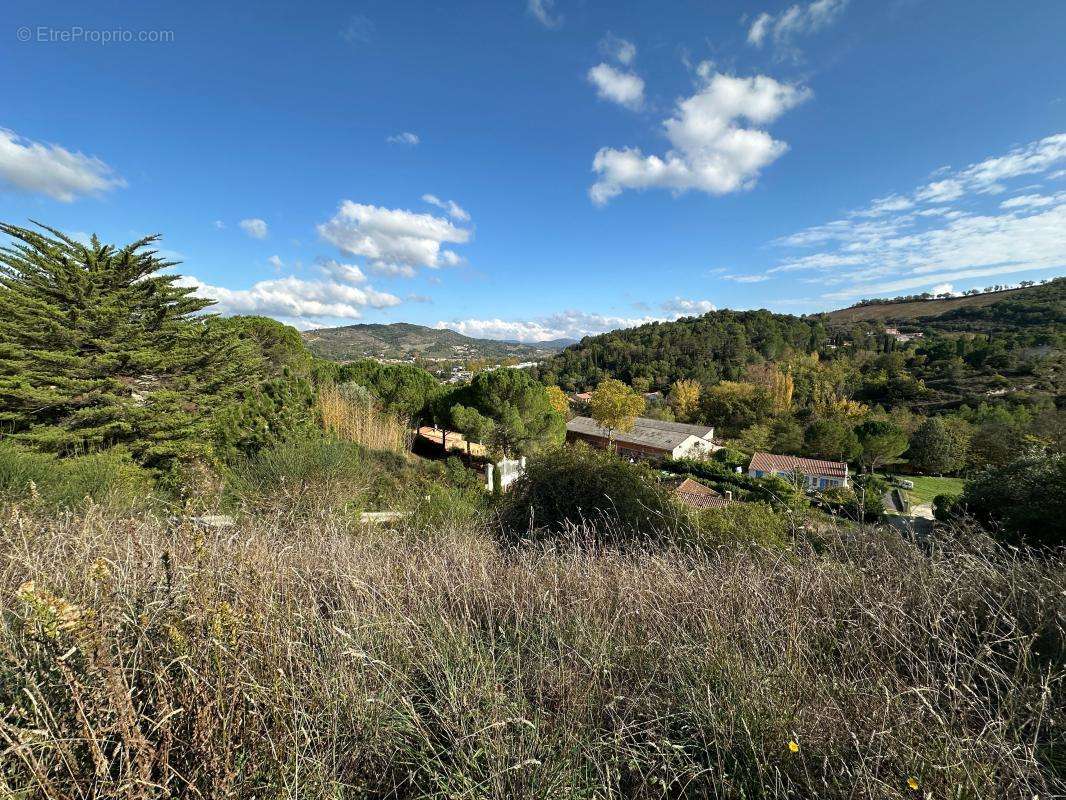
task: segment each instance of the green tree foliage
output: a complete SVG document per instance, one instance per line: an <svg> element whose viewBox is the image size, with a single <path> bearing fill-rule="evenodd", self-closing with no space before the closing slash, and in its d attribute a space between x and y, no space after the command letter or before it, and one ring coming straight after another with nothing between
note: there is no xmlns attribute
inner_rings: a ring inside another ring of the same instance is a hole
<svg viewBox="0 0 1066 800"><path fill-rule="evenodd" d="M860 460L869 470L876 470L898 458L908 448L908 436L902 428L890 422L882 420L869 420L856 427L855 432L862 450Z"/></svg>
<svg viewBox="0 0 1066 800"><path fill-rule="evenodd" d="M608 431L609 445L613 440L614 432L625 432L632 429L636 417L643 413L646 403L645 398L617 379L608 379L601 382L593 392L589 404L591 417Z"/></svg>
<svg viewBox="0 0 1066 800"><path fill-rule="evenodd" d="M493 434L494 423L491 419L483 415L475 408L457 404L451 407L449 415L453 428L463 434L466 441L467 457L471 455L471 442L482 443L488 441Z"/></svg>
<svg viewBox="0 0 1066 800"><path fill-rule="evenodd" d="M231 332L240 339L250 341L264 360L264 372L271 377L279 377L286 373L299 377L309 377L312 373L314 358L304 344L300 333L296 329L268 317L258 316L235 316L226 318L211 318L208 324Z"/></svg>
<svg viewBox="0 0 1066 800"><path fill-rule="evenodd" d="M821 419L813 422L807 427L804 436L804 446L808 455L818 458L841 461L850 461L861 452L859 441L853 429L845 422L834 419Z"/></svg>
<svg viewBox="0 0 1066 800"><path fill-rule="evenodd" d="M477 374L469 386L458 390L451 405L459 403L473 408L493 421L493 441L497 449L507 456L519 454L528 455L562 442L565 436L565 419L554 409L546 387L530 376L525 370L502 368Z"/></svg>
<svg viewBox="0 0 1066 800"><path fill-rule="evenodd" d="M719 427L725 431L736 433L753 425L761 423L770 418L772 411L772 401L770 395L765 388L749 383L729 381L723 381L703 392L701 403L701 417L705 422Z"/></svg>
<svg viewBox="0 0 1066 800"><path fill-rule="evenodd" d="M765 360L779 361L791 351L811 352L820 348L828 338L822 320L774 314L764 311L715 311L699 317L685 318L669 323L654 323L588 338L564 351L546 367L545 373L566 390L579 390L598 383L606 377L613 377L630 384L637 378L646 378L652 387L664 390L680 379L692 379L704 385L711 385L722 379L736 380L741 378L748 363Z"/></svg>
<svg viewBox="0 0 1066 800"><path fill-rule="evenodd" d="M309 379L294 376L286 368L280 377L269 379L242 392L243 396L228 403L217 411L214 418L214 453L223 460L232 463L237 457L253 455L264 449L295 437L312 437L320 434L315 419L315 391Z"/></svg>
<svg viewBox="0 0 1066 800"><path fill-rule="evenodd" d="M501 512L502 530L507 538L513 540L541 539L567 533L576 526L603 543L620 543L660 538L675 530L682 523L683 515L648 467L642 464L631 464L606 451L577 446L556 449L530 459L525 474L512 484L505 495Z"/></svg>
<svg viewBox="0 0 1066 800"><path fill-rule="evenodd" d="M804 430L800 424L790 417L782 417L775 420L770 428L771 448L774 453L797 454L803 452L804 446Z"/></svg>
<svg viewBox="0 0 1066 800"><path fill-rule="evenodd" d="M969 437L961 426L943 417L931 417L924 421L911 437L908 453L908 458L912 466L918 471L937 475L954 473L965 467L968 451Z"/></svg>
<svg viewBox="0 0 1066 800"><path fill-rule="evenodd" d="M177 286L178 275L160 273L170 265L149 248L159 237L147 237L120 248L103 244L95 237L85 246L48 227L35 231L0 223L0 230L14 241L0 251L0 422L15 438L35 448L64 455L93 451L124 445L142 465L160 466L179 456L204 454L210 437L204 435L211 413L233 397L249 372L257 373L257 358L250 346L196 315L211 303L193 296L192 289Z"/></svg>
<svg viewBox="0 0 1066 800"><path fill-rule="evenodd" d="M992 467L981 472L966 484L961 498L954 508L963 510L989 527L1008 543L1044 547L1063 546L1066 541L1066 455L1043 453L1025 456L1004 467Z"/></svg>
<svg viewBox="0 0 1066 800"><path fill-rule="evenodd" d="M353 382L364 386L370 390L386 411L408 418L416 425L432 416L431 402L441 391L440 383L427 371L417 366L402 364L384 364L368 359L351 364L339 365L332 376L337 383Z"/></svg>

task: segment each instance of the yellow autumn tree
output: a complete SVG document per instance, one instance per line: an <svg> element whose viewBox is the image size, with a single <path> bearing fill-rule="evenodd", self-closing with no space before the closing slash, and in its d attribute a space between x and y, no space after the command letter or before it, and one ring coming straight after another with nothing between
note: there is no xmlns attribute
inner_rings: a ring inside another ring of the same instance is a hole
<svg viewBox="0 0 1066 800"><path fill-rule="evenodd" d="M556 386L549 386L547 390L550 404L557 412L565 418L569 418L570 404L569 399L560 387Z"/></svg>
<svg viewBox="0 0 1066 800"><path fill-rule="evenodd" d="M589 403L590 413L595 421L608 430L608 449L612 449L614 432L619 431L624 432L632 429L636 417L643 413L646 405L644 397L619 380L608 379L601 382L593 392Z"/></svg>
<svg viewBox="0 0 1066 800"><path fill-rule="evenodd" d="M694 419L699 407L701 387L697 381L686 379L682 379L675 382L672 386L669 393L669 402L674 411L676 419L682 422L690 422Z"/></svg>

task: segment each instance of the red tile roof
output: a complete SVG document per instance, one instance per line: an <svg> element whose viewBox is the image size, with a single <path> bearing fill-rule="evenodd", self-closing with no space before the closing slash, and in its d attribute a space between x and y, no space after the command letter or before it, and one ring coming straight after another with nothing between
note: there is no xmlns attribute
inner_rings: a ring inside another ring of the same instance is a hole
<svg viewBox="0 0 1066 800"><path fill-rule="evenodd" d="M696 509L723 508L729 505L731 501L709 488L693 480L687 478L675 488L676 497L684 504Z"/></svg>
<svg viewBox="0 0 1066 800"><path fill-rule="evenodd" d="M847 464L843 462L828 461L792 456L755 452L750 463L749 469L769 473L793 471L808 475L823 476L843 479L848 475Z"/></svg>

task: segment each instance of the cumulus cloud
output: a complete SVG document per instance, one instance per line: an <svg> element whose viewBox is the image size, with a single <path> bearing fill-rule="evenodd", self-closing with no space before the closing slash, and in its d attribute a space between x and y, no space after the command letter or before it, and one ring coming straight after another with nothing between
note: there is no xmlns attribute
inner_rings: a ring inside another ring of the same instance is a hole
<svg viewBox="0 0 1066 800"><path fill-rule="evenodd" d="M67 149L59 145L36 142L20 136L11 130L0 128L0 183L20 191L45 195L61 202L71 202L80 197L96 195L127 185L124 179L116 174L112 168L100 159Z"/></svg>
<svg viewBox="0 0 1066 800"><path fill-rule="evenodd" d="M453 200L444 201L435 195L426 193L422 196L422 200L427 203L446 211L450 217L461 222L469 222L471 218L469 213Z"/></svg>
<svg viewBox="0 0 1066 800"><path fill-rule="evenodd" d="M749 28L747 37L749 44L760 47L768 40L772 40L776 45L790 45L796 36L815 32L824 28L836 20L848 4L848 0L815 0L807 5L796 4L777 14L763 12L756 16Z"/></svg>
<svg viewBox="0 0 1066 800"><path fill-rule="evenodd" d="M240 228L249 236L256 239L265 239L268 234L268 225L264 220L257 218L242 219L238 224Z"/></svg>
<svg viewBox="0 0 1066 800"><path fill-rule="evenodd" d="M479 338L502 339L533 343L557 339L577 339L618 329L633 327L649 323L673 320L685 316L701 315L716 308L708 300L691 300L678 297L659 304L664 314L657 316L626 317L593 313L573 309L530 319L506 320L499 318L473 318L438 322L435 327L452 329L469 336Z"/></svg>
<svg viewBox="0 0 1066 800"><path fill-rule="evenodd" d="M406 131L386 137L386 141L391 144L396 144L414 147L420 143L420 137L414 133L409 131Z"/></svg>
<svg viewBox="0 0 1066 800"><path fill-rule="evenodd" d="M268 258L268 261L275 270L275 271L280 272L284 266L284 262L279 255L273 255Z"/></svg>
<svg viewBox="0 0 1066 800"><path fill-rule="evenodd" d="M319 326L321 320L340 321L361 319L366 308L382 309L398 305L403 301L395 295L377 290L366 284L366 277L358 266L331 260L321 260L317 266L323 278L309 280L292 276L260 281L245 289L235 289L209 284L193 276L183 276L178 284L193 288L195 295L217 301L210 311L226 314L260 314L278 318L302 328Z"/></svg>
<svg viewBox="0 0 1066 800"><path fill-rule="evenodd" d="M786 272L814 273L807 280L829 289L823 298L838 300L952 285L964 280L1035 271L1066 270L1066 192L1039 193L1023 192L996 203L989 196L1008 192L1010 182L1055 171L1066 161L1066 134L1056 134L943 175L907 194L884 197L843 218L797 232L776 242L785 248L817 248L816 252L786 257L764 275ZM932 204L950 200L964 208Z"/></svg>
<svg viewBox="0 0 1066 800"><path fill-rule="evenodd" d="M673 116L663 122L663 128L672 147L664 156L646 155L638 148L602 148L594 158L593 169L599 177L590 189L590 198L600 206L627 189L665 188L677 193L693 190L719 195L750 188L755 184L762 169L785 153L789 147L755 126L770 124L788 110L807 100L812 94L807 88L779 82L763 74L746 78L716 72L708 78L696 94L680 101Z"/></svg>
<svg viewBox="0 0 1066 800"><path fill-rule="evenodd" d="M470 231L454 224L446 218L399 209L391 209L344 200L331 220L316 226L319 235L345 253L366 258L370 269L380 274L413 275L416 268L423 267L434 269L461 263L461 258L456 253L443 247L445 243L462 244L470 240Z"/></svg>
<svg viewBox="0 0 1066 800"><path fill-rule="evenodd" d="M660 306L661 310L668 313L683 315L701 315L716 310L716 306L710 301L706 300L694 300L676 297L671 300L663 302Z"/></svg>
<svg viewBox="0 0 1066 800"><path fill-rule="evenodd" d="M361 318L365 307L384 308L398 305L401 301L397 296L367 288L362 288L330 281L310 281L292 276L282 278L260 281L248 289L230 289L204 283L193 277L183 277L181 285L193 287L196 295L217 300L217 305L211 309L223 314L259 314L289 319L329 319L352 320Z"/></svg>
<svg viewBox="0 0 1066 800"><path fill-rule="evenodd" d="M557 28L562 24L563 18L561 14L553 14L553 9L555 4L554 0L528 0L527 7L530 14L546 28Z"/></svg>
<svg viewBox="0 0 1066 800"><path fill-rule="evenodd" d="M633 110L637 110L643 105L644 95L644 81L634 73L621 71L606 63L600 63L590 69L587 75L588 80L596 87L598 97L618 104Z"/></svg>

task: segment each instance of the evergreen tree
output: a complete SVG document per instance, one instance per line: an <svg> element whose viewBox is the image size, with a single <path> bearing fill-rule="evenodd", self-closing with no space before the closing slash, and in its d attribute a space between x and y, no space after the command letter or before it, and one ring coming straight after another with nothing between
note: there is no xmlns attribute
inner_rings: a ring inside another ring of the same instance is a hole
<svg viewBox="0 0 1066 800"><path fill-rule="evenodd" d="M0 231L14 240L0 250L0 425L17 439L35 448L65 455L125 445L141 463L156 467L178 456L202 453L209 444L203 430L208 414L237 391L242 374L257 367L255 352L224 329L210 327L198 314L212 302L193 296L193 289L177 285L178 275L161 273L172 265L149 248L159 237L146 237L121 248L101 243L95 236L86 246L44 225L37 231L0 223Z"/></svg>

